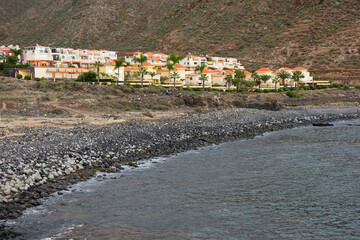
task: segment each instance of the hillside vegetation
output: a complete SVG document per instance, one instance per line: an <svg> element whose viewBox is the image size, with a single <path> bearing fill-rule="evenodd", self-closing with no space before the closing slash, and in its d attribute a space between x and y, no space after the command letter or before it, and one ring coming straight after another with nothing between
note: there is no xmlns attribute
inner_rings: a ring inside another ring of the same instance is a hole
<svg viewBox="0 0 360 240"><path fill-rule="evenodd" d="M134 51L163 51L168 53L193 54L210 54L237 57L241 59L246 67L251 70L261 66L274 67L285 65L292 67L300 65L318 70L335 68L339 69L360 68L360 1L355 0L217 0L59 0L12 0L10 5L7 1L0 1L0 44L19 44L23 46L35 44L54 45L67 47L92 48L118 50L121 55Z"/></svg>

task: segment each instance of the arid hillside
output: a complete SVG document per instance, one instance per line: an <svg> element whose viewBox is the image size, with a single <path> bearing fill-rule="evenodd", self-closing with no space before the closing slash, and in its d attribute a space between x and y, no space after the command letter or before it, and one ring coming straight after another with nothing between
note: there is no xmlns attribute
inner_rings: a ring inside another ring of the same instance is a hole
<svg viewBox="0 0 360 240"><path fill-rule="evenodd" d="M358 69L360 65L360 1L355 0L231 0L105 0L13 0L0 2L0 44L19 44L23 46L35 44L55 45L69 47L96 48L118 50L121 55L134 51L163 51L168 53L193 54L209 54L239 57L248 69L252 70L260 66L275 67L285 65L292 67L301 65L314 70L338 69L334 75L347 71L350 79L358 76L350 69Z"/></svg>

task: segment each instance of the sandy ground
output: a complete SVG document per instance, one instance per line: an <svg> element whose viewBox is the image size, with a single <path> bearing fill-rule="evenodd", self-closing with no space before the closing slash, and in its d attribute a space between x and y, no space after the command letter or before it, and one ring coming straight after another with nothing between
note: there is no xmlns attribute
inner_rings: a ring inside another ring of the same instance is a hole
<svg viewBox="0 0 360 240"><path fill-rule="evenodd" d="M83 127L93 125L103 125L120 123L126 121L136 119L151 119L156 120L165 119L176 118L189 114L181 111L152 112L153 117L151 118L143 114L143 112L123 112L119 114L114 114L108 115L100 114L65 108L68 111L73 114L81 115L81 118L74 117L60 116L53 117L53 116L45 117L47 116L37 117L8 117L8 116L0 118L0 129L4 130L8 130L17 128L28 127L55 127L59 128L66 129L77 127Z"/></svg>

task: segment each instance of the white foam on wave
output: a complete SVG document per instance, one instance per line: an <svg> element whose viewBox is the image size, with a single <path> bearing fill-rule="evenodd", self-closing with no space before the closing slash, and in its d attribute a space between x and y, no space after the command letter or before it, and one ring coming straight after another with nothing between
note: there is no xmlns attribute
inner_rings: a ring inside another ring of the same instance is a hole
<svg viewBox="0 0 360 240"><path fill-rule="evenodd" d="M79 224L81 225L71 225L71 226L66 228L63 232L59 233L56 234L50 237L43 238L40 240L55 240L61 238L63 239L66 238L66 235L71 234L75 228L80 228L84 226L85 225Z"/></svg>

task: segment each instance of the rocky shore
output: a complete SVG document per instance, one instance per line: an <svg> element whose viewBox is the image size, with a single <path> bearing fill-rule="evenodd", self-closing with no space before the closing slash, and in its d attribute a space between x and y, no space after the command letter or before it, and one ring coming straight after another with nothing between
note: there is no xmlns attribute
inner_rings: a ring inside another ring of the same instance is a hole
<svg viewBox="0 0 360 240"><path fill-rule="evenodd" d="M47 128L21 128L14 130L13 134L18 136L0 138L0 219L18 218L24 209L41 204L39 198L48 197L51 193L60 191L67 188L70 184L88 179L97 171L121 171L121 166L127 164L135 167L138 160L146 159L173 154L211 144L243 138L250 138L267 132L304 125L308 125L314 122L321 122L360 117L360 107L312 106L283 109L279 111L272 111L252 109L232 109L187 116L182 118L152 121L153 120L134 120L118 124L69 129ZM0 128L0 137L5 133Z"/></svg>

